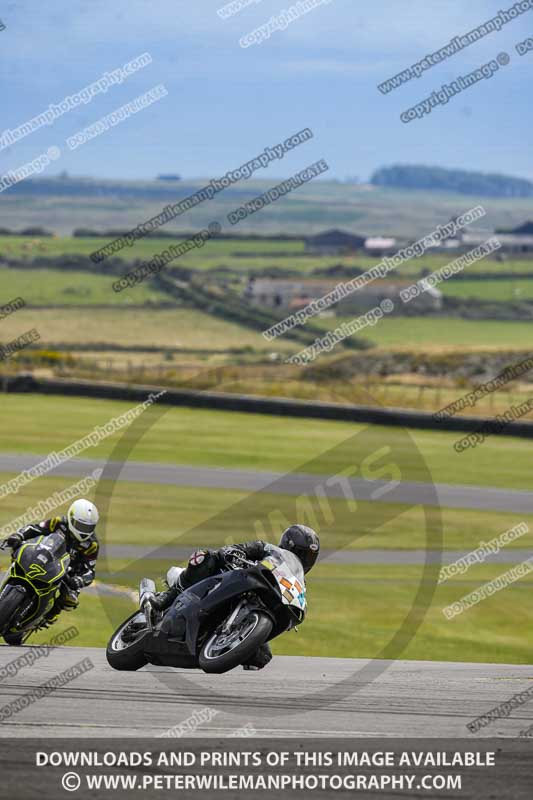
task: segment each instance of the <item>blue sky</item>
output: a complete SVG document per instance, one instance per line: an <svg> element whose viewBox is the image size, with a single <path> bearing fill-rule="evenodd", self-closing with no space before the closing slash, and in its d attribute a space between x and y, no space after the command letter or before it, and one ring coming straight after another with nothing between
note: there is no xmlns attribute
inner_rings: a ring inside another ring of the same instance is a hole
<svg viewBox="0 0 533 800"><path fill-rule="evenodd" d="M311 127L315 138L269 168L267 178L286 176L322 157L329 163L331 177L358 176L363 181L379 166L394 163L419 163L506 173L533 179L530 145L533 112L530 98L533 52L519 57L514 45L533 34L533 11L529 11L487 37L384 97L376 85L513 4L500 0L426 0L333 0L310 11L259 45L241 48L239 39L291 5L292 0L260 0L226 21L216 14L225 0L19 0L2 4L0 17L6 27L0 34L3 81L2 130L15 127L146 50L153 56L153 63L124 82L0 153L0 173L20 166L55 144L63 154L44 174L68 170L71 174L116 178L147 178L173 170L187 177L219 176L302 128ZM400 113L456 78L495 58L502 51L512 56L510 64L421 119L406 125L399 120ZM65 146L65 138L162 82L169 96L71 153Z"/></svg>

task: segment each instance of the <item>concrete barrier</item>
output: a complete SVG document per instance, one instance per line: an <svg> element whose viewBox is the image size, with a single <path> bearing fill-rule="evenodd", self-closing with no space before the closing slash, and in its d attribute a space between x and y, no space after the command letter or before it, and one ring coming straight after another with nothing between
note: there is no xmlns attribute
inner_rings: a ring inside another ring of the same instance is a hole
<svg viewBox="0 0 533 800"><path fill-rule="evenodd" d="M469 416L461 416L440 420L435 419L432 413L390 408L381 408L324 402L312 402L297 400L182 389L166 389L166 394L157 401L162 404L169 405L296 417L326 419L359 423L454 432L476 432L481 426L494 421L489 418ZM151 391L160 391L163 387L65 379L43 379L24 374L5 377L2 388L8 393L34 393L52 395L87 397L138 402L144 400ZM510 423L500 431L491 435L533 438L533 422L519 421Z"/></svg>

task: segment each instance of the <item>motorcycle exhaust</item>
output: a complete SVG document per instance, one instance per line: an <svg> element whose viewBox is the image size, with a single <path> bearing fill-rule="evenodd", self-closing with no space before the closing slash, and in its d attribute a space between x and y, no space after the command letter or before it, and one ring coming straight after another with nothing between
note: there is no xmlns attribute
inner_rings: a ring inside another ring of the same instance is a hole
<svg viewBox="0 0 533 800"><path fill-rule="evenodd" d="M156 587L155 583L152 579L146 578L142 578L140 584L139 588L140 606L143 607L145 600L151 600L153 596L156 592Z"/></svg>

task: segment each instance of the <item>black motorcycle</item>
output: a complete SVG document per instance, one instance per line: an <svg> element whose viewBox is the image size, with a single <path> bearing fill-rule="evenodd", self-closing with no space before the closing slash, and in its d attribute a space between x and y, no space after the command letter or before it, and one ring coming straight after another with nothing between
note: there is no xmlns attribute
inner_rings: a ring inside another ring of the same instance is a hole
<svg viewBox="0 0 533 800"><path fill-rule="evenodd" d="M261 645L296 626L304 620L306 609L306 593L303 569L299 559L288 551L273 546L266 558L259 563L251 562L233 553L223 572L198 582L180 594L172 605L162 613L154 606L155 583L144 577L140 585L140 609L123 622L110 639L106 652L108 663L116 670L137 670L148 663L181 668L199 668L208 673L224 673L246 662ZM172 586L181 568L172 567L167 574L167 583Z"/></svg>
<svg viewBox="0 0 533 800"><path fill-rule="evenodd" d="M29 637L31 633L43 626L45 615L52 607L62 582L68 575L70 559L65 538L61 533L33 537L13 551L11 566L0 587L0 634L8 644L19 645ZM0 549L7 549L7 539L0 544Z"/></svg>

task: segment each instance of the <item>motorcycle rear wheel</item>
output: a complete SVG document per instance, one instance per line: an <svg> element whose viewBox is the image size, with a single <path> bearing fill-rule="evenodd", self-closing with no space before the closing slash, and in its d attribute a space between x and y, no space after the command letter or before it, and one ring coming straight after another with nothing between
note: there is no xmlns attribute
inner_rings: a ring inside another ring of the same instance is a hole
<svg viewBox="0 0 533 800"><path fill-rule="evenodd" d="M116 670L129 671L135 671L146 665L149 662L144 653L144 641L149 632L148 629L141 631L139 635L130 642L124 641L122 636L126 629L135 618L143 612L137 611L122 623L112 636L106 648L106 657L110 666Z"/></svg>
<svg viewBox="0 0 533 800"><path fill-rule="evenodd" d="M220 630L211 635L203 646L199 656L199 666L204 672L222 674L246 662L248 658L252 656L259 647L267 641L272 630L273 624L269 616L254 609L243 621L237 629L233 630L228 634L223 634Z"/></svg>

